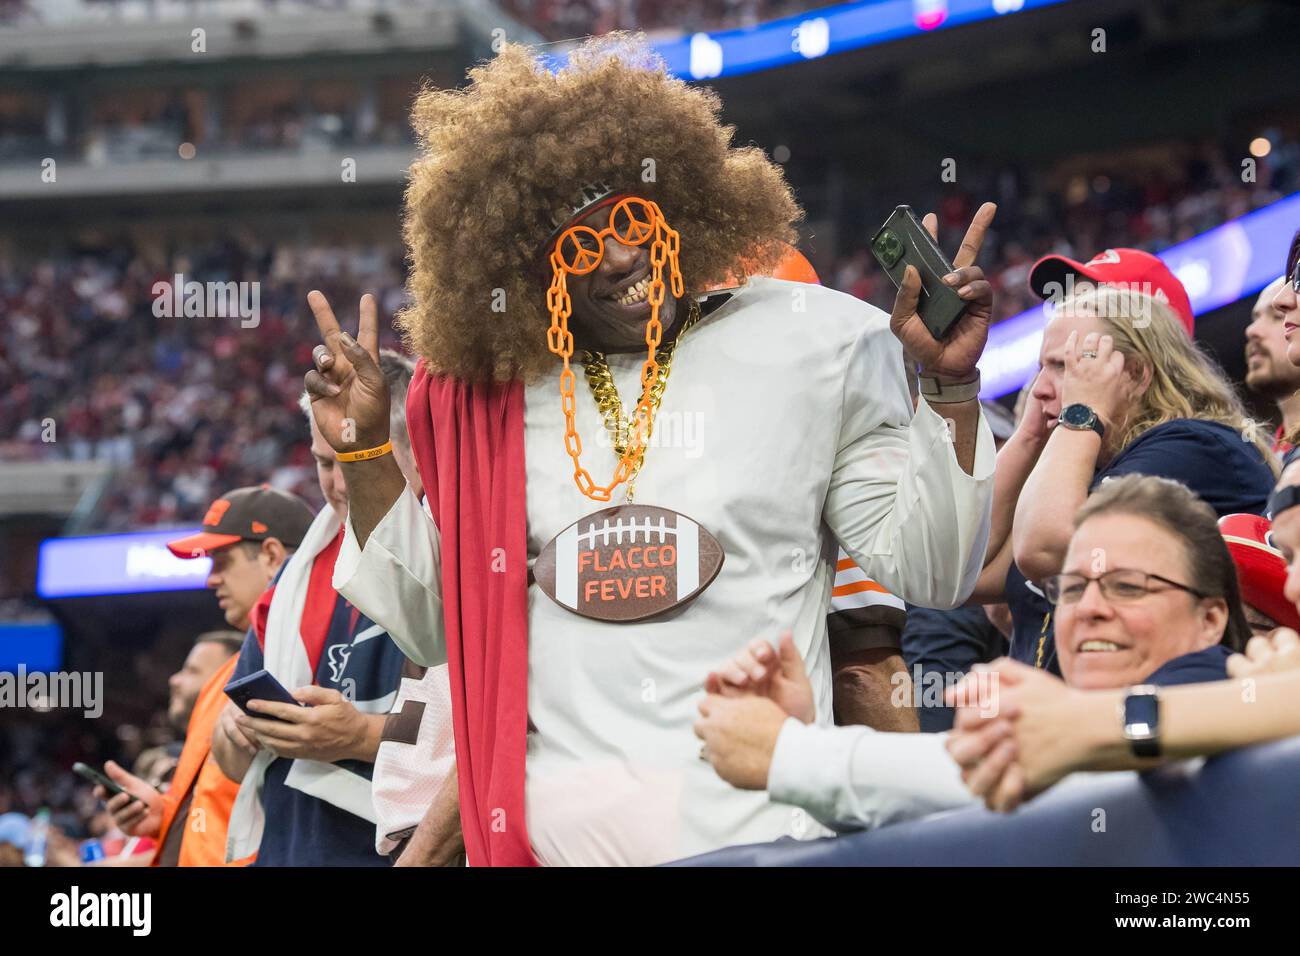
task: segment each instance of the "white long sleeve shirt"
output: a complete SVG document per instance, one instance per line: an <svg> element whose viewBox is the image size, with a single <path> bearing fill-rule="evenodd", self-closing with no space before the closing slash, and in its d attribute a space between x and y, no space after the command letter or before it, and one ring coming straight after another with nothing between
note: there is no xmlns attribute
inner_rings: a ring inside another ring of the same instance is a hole
<svg viewBox="0 0 1300 956"><path fill-rule="evenodd" d="M705 676L755 637L776 638L790 630L815 688L818 723L831 723L831 684L826 618L835 571L837 540L869 577L910 603L951 608L966 599L980 570L989 532L994 454L993 436L981 418L972 476L959 467L943 419L922 401L914 417L899 346L882 311L832 289L756 278L694 327L679 343L634 500L673 509L701 522L721 543L726 560L714 583L687 608L633 625L601 623L569 612L532 586L529 593L529 717L525 798L529 838L542 863L653 864L739 843L825 835L799 809L726 785L699 756L692 728ZM349 525L333 578L335 587L378 624L420 665L446 662L437 530L408 489L376 527L362 552ZM602 507L577 491L564 444L557 369L525 389L525 456L529 562L567 525ZM586 465L598 482L613 472L616 460L594 400L579 393L576 416ZM626 408L637 400L643 354L607 357Z"/></svg>
<svg viewBox="0 0 1300 956"><path fill-rule="evenodd" d="M769 771L768 792L772 800L804 808L814 819L834 830L867 829L978 803L961 780L960 768L945 750L946 734L884 733L862 726L806 725L791 716L782 727Z"/></svg>

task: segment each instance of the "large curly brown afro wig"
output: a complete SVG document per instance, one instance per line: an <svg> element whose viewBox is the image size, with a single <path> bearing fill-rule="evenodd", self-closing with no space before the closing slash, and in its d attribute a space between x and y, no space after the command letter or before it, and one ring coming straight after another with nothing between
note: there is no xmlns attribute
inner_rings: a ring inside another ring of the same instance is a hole
<svg viewBox="0 0 1300 956"><path fill-rule="evenodd" d="M781 242L794 243L801 212L780 169L757 147L732 147L734 128L720 124L721 101L715 93L671 77L640 35L614 34L588 41L572 53L567 67L553 74L524 46L507 44L497 56L469 71L470 84L462 90L424 89L415 102L412 122L422 144L422 156L411 166L403 230L411 259L410 304L396 319L410 349L424 358L432 371L469 379L535 377L558 361L546 348L548 265L545 258L553 211L572 198L583 183L599 181L657 202L681 238L680 263L687 292L702 291L730 276L740 279L773 269L784 251ZM643 181L643 172L653 169L653 181Z"/></svg>

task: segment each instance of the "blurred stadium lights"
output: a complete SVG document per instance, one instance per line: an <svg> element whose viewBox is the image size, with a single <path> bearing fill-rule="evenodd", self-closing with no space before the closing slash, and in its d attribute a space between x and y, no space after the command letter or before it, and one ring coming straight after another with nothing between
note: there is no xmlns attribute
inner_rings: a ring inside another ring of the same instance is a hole
<svg viewBox="0 0 1300 956"><path fill-rule="evenodd" d="M859 49L939 29L976 22L1013 13L1062 4L1068 0L861 0L857 2L811 10L748 28L700 33L654 44L671 72L685 79L701 80L735 76ZM551 69L562 68L566 56L560 51L549 56Z"/></svg>
<svg viewBox="0 0 1300 956"><path fill-rule="evenodd" d="M211 566L210 558L179 559L166 548L166 543L193 531L169 530L81 537L48 539L40 545L37 575L37 595L45 599L197 589L203 588Z"/></svg>
<svg viewBox="0 0 1300 956"><path fill-rule="evenodd" d="M56 671L62 666L63 630L53 618L45 617L40 619L10 622L0 621L0 673L31 673Z"/></svg>
<svg viewBox="0 0 1300 956"><path fill-rule="evenodd" d="M1202 315L1256 292L1283 273L1283 259L1300 216L1300 192L1164 250L1159 255L1185 286L1195 314ZM982 398L992 399L1019 389L1037 373L1043 326L1047 320L1046 306L1038 306L991 327L988 344L979 364L983 381Z"/></svg>

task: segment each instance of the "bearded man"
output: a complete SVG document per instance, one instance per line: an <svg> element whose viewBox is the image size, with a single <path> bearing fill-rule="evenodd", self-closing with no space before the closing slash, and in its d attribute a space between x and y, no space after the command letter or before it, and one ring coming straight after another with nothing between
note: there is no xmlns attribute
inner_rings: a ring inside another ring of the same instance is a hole
<svg viewBox="0 0 1300 956"><path fill-rule="evenodd" d="M306 380L319 430L336 450L353 496L333 584L421 665L449 664L461 819L469 865L652 864L738 843L826 834L799 811L727 785L714 774L692 733L703 675L754 637L791 632L815 687L817 720L831 722L831 668L826 621L839 543L869 577L911 603L950 608L966 599L985 558L995 446L979 410L977 361L985 344L993 294L974 260L994 210L981 208L946 279L970 306L949 336L936 342L915 312L921 279L910 269L891 317L849 295L764 277L795 239L800 211L780 170L756 147L733 147L717 95L670 77L641 39L617 35L587 42L554 74L523 47L512 46L470 72L467 89L423 92L413 113L425 154L412 166L404 230L412 258L411 303L397 321L421 362L407 400L408 426L428 501L423 509L388 453L388 396L376 366L377 322L373 297L362 298L357 339L343 332L323 295L308 295L323 338ZM919 362L923 399L914 414L904 371L904 350ZM729 278L740 287L708 296Z"/></svg>
<svg viewBox="0 0 1300 956"><path fill-rule="evenodd" d="M1245 378L1246 389L1276 403L1281 423L1274 434L1273 451L1279 455L1285 455L1292 447L1291 440L1300 426L1300 368L1292 364L1288 357L1288 343L1283 313L1272 304L1286 282L1286 277L1278 277L1261 291L1252 309L1250 323L1246 329L1245 355L1247 368Z"/></svg>

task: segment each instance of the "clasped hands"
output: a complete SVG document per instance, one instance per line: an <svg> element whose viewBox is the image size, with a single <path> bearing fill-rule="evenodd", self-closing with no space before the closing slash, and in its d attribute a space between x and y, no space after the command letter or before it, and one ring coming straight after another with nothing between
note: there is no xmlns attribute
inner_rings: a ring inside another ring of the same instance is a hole
<svg viewBox="0 0 1300 956"><path fill-rule="evenodd" d="M699 704L700 719L694 725L695 734L704 741L700 754L724 780L741 789L760 790L767 789L769 771L781 729L790 717L811 724L816 714L813 690L801 657L787 631L775 649L767 640L755 639L729 662L706 677L705 688L707 695Z"/></svg>

